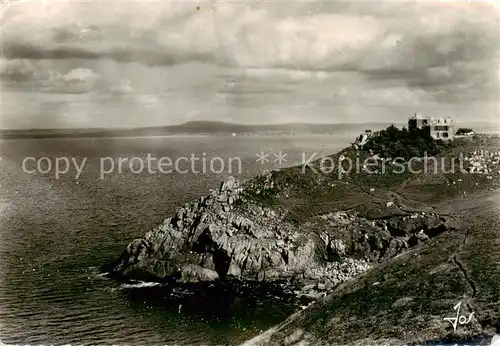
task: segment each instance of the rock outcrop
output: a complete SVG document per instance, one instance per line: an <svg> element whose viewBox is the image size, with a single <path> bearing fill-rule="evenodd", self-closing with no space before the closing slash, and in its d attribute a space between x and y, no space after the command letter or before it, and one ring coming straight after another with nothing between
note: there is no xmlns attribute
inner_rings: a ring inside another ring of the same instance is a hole
<svg viewBox="0 0 500 346"><path fill-rule="evenodd" d="M272 208L247 199L250 190L255 194L255 181L240 182L230 177L219 189L211 191L209 195L184 205L155 229L150 231L141 239L136 239L130 243L112 270L112 275L127 279L167 282L187 283L234 279L252 281L298 280L304 288L299 294L316 296L331 289L340 283L369 269L374 264L391 258L411 247L419 244L447 229L446 220L434 213L416 213L379 220L369 220L354 213L341 211L315 216L302 225L296 225L287 219L287 211L282 208ZM266 183L259 187L258 193L275 186L270 174L266 173L259 177Z"/></svg>
<svg viewBox="0 0 500 346"><path fill-rule="evenodd" d="M500 151L492 151L485 149L481 149L469 153L465 158L468 163L467 171L471 173L482 174L487 175L491 180L491 175L496 174L496 175L500 174Z"/></svg>
<svg viewBox="0 0 500 346"><path fill-rule="evenodd" d="M136 239L127 247L113 273L132 278L161 280L172 279L182 282L204 281L230 278L254 280L260 281L291 276L304 271L313 265L316 249L314 239L307 239L299 230L283 220L284 215L277 211L254 205L249 205L244 212L238 211L234 205L242 196L243 187L233 177L221 185L220 189L213 191L207 196L181 207L173 217L167 219L158 228L147 233L143 239Z"/></svg>

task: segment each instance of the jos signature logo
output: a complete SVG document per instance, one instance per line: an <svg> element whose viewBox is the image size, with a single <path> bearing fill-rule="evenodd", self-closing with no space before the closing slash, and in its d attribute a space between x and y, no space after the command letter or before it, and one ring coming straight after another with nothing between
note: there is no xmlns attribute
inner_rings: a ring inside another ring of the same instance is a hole
<svg viewBox="0 0 500 346"><path fill-rule="evenodd" d="M450 322L454 328L454 332L457 332L456 331L458 324L462 325L466 325L470 323L474 314L474 312L470 313L469 317L468 318L464 315L460 315L460 310L462 302L460 302L454 306L454 310L456 310L456 316L454 317L448 317L444 318L444 320Z"/></svg>

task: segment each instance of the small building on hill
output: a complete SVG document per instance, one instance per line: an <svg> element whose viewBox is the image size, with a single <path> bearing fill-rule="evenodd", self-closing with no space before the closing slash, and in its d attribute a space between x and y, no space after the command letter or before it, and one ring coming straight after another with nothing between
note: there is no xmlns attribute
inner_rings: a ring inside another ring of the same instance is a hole
<svg viewBox="0 0 500 346"><path fill-rule="evenodd" d="M421 129L429 125L429 118L425 117L419 113L415 113L414 116L410 117L408 121L408 130L413 131L417 129Z"/></svg>
<svg viewBox="0 0 500 346"><path fill-rule="evenodd" d="M426 117L418 113L415 113L414 116L410 117L408 121L408 127L411 132L417 129L428 129L431 137L437 140L452 140L454 137L454 123L453 119L449 117L445 117L435 118Z"/></svg>

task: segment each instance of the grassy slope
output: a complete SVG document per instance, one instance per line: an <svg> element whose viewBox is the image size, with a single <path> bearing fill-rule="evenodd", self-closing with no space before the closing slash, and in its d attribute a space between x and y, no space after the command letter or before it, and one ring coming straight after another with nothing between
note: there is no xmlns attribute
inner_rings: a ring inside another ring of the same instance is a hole
<svg viewBox="0 0 500 346"><path fill-rule="evenodd" d="M297 341L309 339L312 343L345 344L356 340L363 344L382 339L396 339L410 342L445 338L456 339L465 338L485 332L489 334L500 332L500 212L498 193L498 172L491 181L485 175L457 174L398 174L388 173L384 175L355 174L340 180L336 173L330 174L302 173L300 168L295 167L273 173L276 186L266 195L265 202L288 210L292 219L299 224L307 222L312 216L338 210L354 210L365 216L376 218L399 213L403 210L434 210L456 214L453 230L435 238L424 246L420 246L377 267L357 279L343 284L323 302L315 305L287 321L273 334L272 342L283 343L295 334ZM441 154L447 158L478 149L498 150L500 144L495 140L456 143ZM459 326L456 334L444 317L454 317L453 305L463 301L462 316L473 310L477 316L468 326ZM396 201L402 208L387 208L386 201ZM336 155L359 155L348 149ZM262 195L250 196L258 200Z"/></svg>
<svg viewBox="0 0 500 346"><path fill-rule="evenodd" d="M360 173L353 172L339 179L338 171L323 174L319 169L321 161L315 161L305 168L294 167L272 172L274 184L272 188L266 190L261 188L263 182L261 177L250 182L261 191L258 195L250 188L248 198L269 205L282 207L289 211L289 217L298 224L305 223L312 216L339 210L351 210L369 218L385 217L401 212L396 208L388 208L386 203L392 201L397 203L405 210L426 210L451 198L456 198L499 185L499 173L495 172L491 181L483 174L441 173L441 168L435 175L432 161L428 163L427 174L423 172L423 163L416 162L412 166L414 170L422 170L422 173L412 173L406 170L402 173L397 173L399 168L387 163L385 174L372 174L360 169ZM485 143L480 141L468 142L456 142L453 147L447 148L437 157L440 166L442 156L448 169L450 159L480 148L494 150L500 149L500 142L497 137ZM340 155L349 156L354 163L358 159L362 164L369 154L350 149L345 149L331 157L336 167ZM377 167L381 171L381 162Z"/></svg>
<svg viewBox="0 0 500 346"><path fill-rule="evenodd" d="M400 342L416 342L445 339L457 340L484 333L491 335L500 332L500 211L498 191L488 197L479 197L485 201L483 210L463 213L463 221L456 224L457 230L443 234L424 246L420 246L375 268L356 280L352 280L340 286L324 301L314 305L278 328L271 339L272 343L282 341L299 330L306 331L300 339L317 344L347 344L355 341L364 344L385 339L396 339ZM472 323L458 327L455 334L450 323L442 319L454 316L453 306L462 300L461 315L468 315L472 310L477 317L472 319Z"/></svg>

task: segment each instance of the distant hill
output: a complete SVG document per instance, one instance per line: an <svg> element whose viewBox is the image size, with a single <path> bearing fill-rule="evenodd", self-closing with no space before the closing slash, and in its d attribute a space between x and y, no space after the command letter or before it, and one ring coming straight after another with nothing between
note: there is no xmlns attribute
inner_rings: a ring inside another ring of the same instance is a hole
<svg viewBox="0 0 500 346"><path fill-rule="evenodd" d="M387 127L390 123L339 123L325 124L303 123L294 123L263 125L251 125L232 123L213 121L191 121L183 124L158 127L128 128L114 128L60 129L22 129L0 130L0 138L7 139L34 138L84 138L117 137L154 136L183 135L216 135L225 136L234 134L241 135L279 135L352 134L356 135L366 129L377 130Z"/></svg>
<svg viewBox="0 0 500 346"><path fill-rule="evenodd" d="M38 138L85 138L159 136L178 135L203 135L228 136L233 134L240 135L324 135L344 134L355 136L367 129L375 131L387 128L391 123L376 122L358 123L291 123L264 125L253 125L213 121L192 121L177 125L154 127L126 128L87 128L65 129L14 129L0 130L0 138L5 139ZM463 127L468 127L479 133L500 132L499 124L472 122L466 123L457 123L456 128ZM393 123L399 128L407 125L404 123Z"/></svg>

